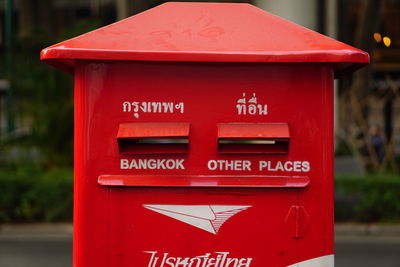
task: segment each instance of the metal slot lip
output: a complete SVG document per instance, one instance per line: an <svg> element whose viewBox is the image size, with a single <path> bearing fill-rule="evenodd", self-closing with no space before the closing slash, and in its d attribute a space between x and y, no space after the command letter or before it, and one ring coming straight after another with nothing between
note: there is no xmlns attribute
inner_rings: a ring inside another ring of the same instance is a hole
<svg viewBox="0 0 400 267"><path fill-rule="evenodd" d="M289 151L289 140L250 140L245 142L241 141L231 140L218 140L218 147L219 153L226 154L287 154Z"/></svg>
<svg viewBox="0 0 400 267"><path fill-rule="evenodd" d="M187 153L189 149L189 131L190 127L189 123L124 123L119 126L117 137L120 154L180 154Z"/></svg>
<svg viewBox="0 0 400 267"><path fill-rule="evenodd" d="M270 140L233 140L221 139L217 142L219 142L219 144L237 144L254 145L271 145L276 144L276 141Z"/></svg>
<svg viewBox="0 0 400 267"><path fill-rule="evenodd" d="M220 123L218 126L218 149L219 153L228 154L287 154L289 151L289 147L290 137L288 123Z"/></svg>
<svg viewBox="0 0 400 267"><path fill-rule="evenodd" d="M189 140L186 138L141 138L139 139L132 139L131 141L136 143L139 144L180 144L189 144Z"/></svg>

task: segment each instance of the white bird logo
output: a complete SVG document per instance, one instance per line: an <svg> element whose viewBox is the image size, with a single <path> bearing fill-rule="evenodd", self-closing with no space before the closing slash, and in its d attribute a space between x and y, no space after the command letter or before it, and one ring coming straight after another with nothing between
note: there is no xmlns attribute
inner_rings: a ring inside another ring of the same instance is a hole
<svg viewBox="0 0 400 267"><path fill-rule="evenodd" d="M216 235L223 224L230 218L234 215L252 206L223 205L148 205L146 204L142 206L145 208L164 215L183 222Z"/></svg>

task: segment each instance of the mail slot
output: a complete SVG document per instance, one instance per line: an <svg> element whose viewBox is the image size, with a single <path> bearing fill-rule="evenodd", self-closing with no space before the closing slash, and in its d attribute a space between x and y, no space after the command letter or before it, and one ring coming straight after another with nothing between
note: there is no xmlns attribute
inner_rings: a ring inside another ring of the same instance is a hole
<svg viewBox="0 0 400 267"><path fill-rule="evenodd" d="M288 153L289 145L289 132L287 123L222 123L217 125L218 129L218 144L220 153L272 153L270 154Z"/></svg>
<svg viewBox="0 0 400 267"><path fill-rule="evenodd" d="M369 62L369 54L284 20L247 4L189 3L167 3L127 19L52 46L42 51L40 59L75 76L74 235L74 267L121 267L201 267L209 266L228 267L289 267L333 266L333 79L356 70Z"/></svg>
<svg viewBox="0 0 400 267"><path fill-rule="evenodd" d="M124 154L131 154L172 153L185 153L188 151L189 139L189 123L124 123L119 125L117 136L120 152Z"/></svg>

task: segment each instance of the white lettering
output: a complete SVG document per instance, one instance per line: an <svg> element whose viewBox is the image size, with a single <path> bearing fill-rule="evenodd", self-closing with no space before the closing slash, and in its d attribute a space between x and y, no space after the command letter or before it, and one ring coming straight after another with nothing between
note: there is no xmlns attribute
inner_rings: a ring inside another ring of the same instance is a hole
<svg viewBox="0 0 400 267"><path fill-rule="evenodd" d="M287 161L283 162L279 161L275 162L268 161L264 161L260 160L259 163L258 167L259 171L278 172L278 171L287 172L309 172L311 169L310 162L306 161Z"/></svg>
<svg viewBox="0 0 400 267"><path fill-rule="evenodd" d="M184 170L185 168L183 164L184 164L185 159L131 159L133 160L125 159L121 159L120 162L120 168L123 169L136 169L165 170L167 169L172 170Z"/></svg>
<svg viewBox="0 0 400 267"><path fill-rule="evenodd" d="M164 265L169 253L164 253L162 261L160 266L164 266Z"/></svg>
<svg viewBox="0 0 400 267"><path fill-rule="evenodd" d="M242 258L241 260L240 258L239 265L236 266L238 267L242 266L246 267L249 267L251 263L252 259L253 258Z"/></svg>
<svg viewBox="0 0 400 267"><path fill-rule="evenodd" d="M276 164L276 168L275 166L276 170L280 171L284 171L284 170L282 162L278 161Z"/></svg>
<svg viewBox="0 0 400 267"><path fill-rule="evenodd" d="M242 161L234 161L234 166L235 164L234 170L238 171L236 170L242 170Z"/></svg>
<svg viewBox="0 0 400 267"><path fill-rule="evenodd" d="M136 160L132 160L130 164L129 169L139 169L137 165Z"/></svg>
<svg viewBox="0 0 400 267"><path fill-rule="evenodd" d="M166 164L168 170L169 169L175 169L175 161L169 160L168 160Z"/></svg>
<svg viewBox="0 0 400 267"><path fill-rule="evenodd" d="M128 169L129 167L129 161L126 159L121 159L120 162L120 168L123 169Z"/></svg>
<svg viewBox="0 0 400 267"><path fill-rule="evenodd" d="M228 257L226 266L231 266L236 267L239 260L240 259L234 258L229 258ZM233 263L233 265L230 264Z"/></svg>
<svg viewBox="0 0 400 267"><path fill-rule="evenodd" d="M251 98L246 98L246 93L243 93L241 98L238 99L236 103L237 113L239 115L247 115L245 114L254 115L267 115L268 113L268 106L269 105L265 104L258 103L256 95L256 93L253 93Z"/></svg>
<svg viewBox="0 0 400 267"><path fill-rule="evenodd" d="M236 171L251 171L251 161L245 160L209 160L207 164L208 169L211 170Z"/></svg>
<svg viewBox="0 0 400 267"><path fill-rule="evenodd" d="M287 171L292 171L293 169L293 163L290 161L288 161L284 163L284 169Z"/></svg>
<svg viewBox="0 0 400 267"><path fill-rule="evenodd" d="M148 163L147 166L149 169L156 169L157 165L155 164L157 163L155 159L150 159L146 162Z"/></svg>
<svg viewBox="0 0 400 267"><path fill-rule="evenodd" d="M225 161L223 160L218 160L217 163L218 161L218 166L219 170L227 170L223 168L224 164Z"/></svg>
<svg viewBox="0 0 400 267"><path fill-rule="evenodd" d="M260 171L264 170L267 166L267 162L265 161L259 161L259 171Z"/></svg>
<svg viewBox="0 0 400 267"><path fill-rule="evenodd" d="M172 267L176 266L175 265L174 263L176 260L176 258L172 257L168 257L170 258L167 258L166 263L167 264Z"/></svg>
<svg viewBox="0 0 400 267"><path fill-rule="evenodd" d="M147 101L141 102L136 101L130 102L131 101L126 101L122 103L122 111L126 113L133 113L134 118L139 118L140 113L175 113L175 112L183 114L184 112L184 102L160 102L156 101L152 102L145 102Z"/></svg>
<svg viewBox="0 0 400 267"><path fill-rule="evenodd" d="M120 169L127 170L125 169L162 170L184 170L185 168L184 163L186 159L120 159ZM278 161L276 162L259 160L258 165L258 171L277 172L309 172L311 169L311 164L307 161L283 161L285 162ZM217 170L222 171L251 171L251 160L209 160L207 163L207 168L213 171Z"/></svg>
<svg viewBox="0 0 400 267"><path fill-rule="evenodd" d="M147 161L140 159L139 158L139 163L137 169L147 169Z"/></svg>
<svg viewBox="0 0 400 267"><path fill-rule="evenodd" d="M178 257L177 260L177 262L175 266L177 267L182 266L182 267L186 267L188 266L188 262L189 258L184 258Z"/></svg>
<svg viewBox="0 0 400 267"><path fill-rule="evenodd" d="M165 169L164 163L165 161L165 159L163 159L158 161L157 162L157 169Z"/></svg>
<svg viewBox="0 0 400 267"><path fill-rule="evenodd" d="M309 172L310 170L310 163L308 161L304 161L303 163L302 161L302 171L305 172Z"/></svg>
<svg viewBox="0 0 400 267"><path fill-rule="evenodd" d="M294 161L294 165L293 170L296 172L301 172L301 163L303 162L299 161Z"/></svg>
<svg viewBox="0 0 400 267"><path fill-rule="evenodd" d="M225 168L226 170L230 170L234 168L236 171L237 169L237 161L226 161L225 164ZM223 162L221 161L219 161L221 164L222 166Z"/></svg>
<svg viewBox="0 0 400 267"><path fill-rule="evenodd" d="M178 159L174 162L176 162L176 169L183 169L181 170L185 169L184 164L183 166L184 159Z"/></svg>
<svg viewBox="0 0 400 267"><path fill-rule="evenodd" d="M228 252L223 252L207 253L203 255L192 257L177 257L169 256L169 253L163 253L162 261L158 260L162 257L159 256L157 251L144 251L144 253L149 253L151 254L149 263L147 267L168 267L166 266L175 267L213 267L211 266L220 267L250 267L253 258L232 258L228 257L230 253Z"/></svg>
<svg viewBox="0 0 400 267"><path fill-rule="evenodd" d="M158 260L158 259L159 258L154 256L159 252L155 251L143 251L146 253L150 253L151 255L150 261L149 262L148 267L155 267Z"/></svg>
<svg viewBox="0 0 400 267"><path fill-rule="evenodd" d="M211 170L216 170L217 168L217 164L215 160L209 160L207 166L208 164L208 169Z"/></svg>
<svg viewBox="0 0 400 267"><path fill-rule="evenodd" d="M246 160L244 161L243 162L243 170L251 171L251 161Z"/></svg>
<svg viewBox="0 0 400 267"><path fill-rule="evenodd" d="M207 267L216 266L215 262L216 260L216 258L212 258L207 262L209 263L205 266Z"/></svg>

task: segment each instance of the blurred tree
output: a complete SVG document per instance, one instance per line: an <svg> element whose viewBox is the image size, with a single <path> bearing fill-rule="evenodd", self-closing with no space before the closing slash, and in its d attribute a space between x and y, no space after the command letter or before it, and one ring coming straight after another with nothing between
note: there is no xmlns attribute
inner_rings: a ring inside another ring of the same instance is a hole
<svg viewBox="0 0 400 267"><path fill-rule="evenodd" d="M372 79L373 70L371 64L357 72L353 76L351 82L344 86L340 93L340 123L342 127L342 135L352 149L353 153L359 157L367 171L372 172L378 172L390 169L395 173L399 171L393 155L393 145L396 137L399 133L399 129L395 129L387 134L380 130L380 126L371 124L371 107L376 104L376 94L373 90ZM376 43L373 37L378 30L381 23L387 2L379 0L366 0L362 1L352 1L353 7L359 7L353 10L358 15L355 27L348 27L343 19L341 28L348 32L347 36L352 36L354 40L348 40L357 47L372 54L376 47ZM387 75L387 82L392 84L391 89L387 92L385 101L389 102L395 99L400 99L399 91ZM342 5L349 2L341 1ZM393 113L393 109L389 111L390 115Z"/></svg>
<svg viewBox="0 0 400 267"><path fill-rule="evenodd" d="M22 1L19 32L13 47L14 52L13 59L15 67L8 77L15 89L17 130L12 134L4 136L0 145L1 155L0 164L17 163L24 160L39 162L49 168L56 166L72 166L73 136L73 91L72 76L49 67L39 60L39 53L45 47L63 40L68 39L102 26L102 22L97 19L76 19L66 27L59 30L57 34L53 34L54 28L51 24L51 8L47 11L38 11L39 6L47 6L50 1L44 0L33 8L32 1ZM38 152L31 154L33 150Z"/></svg>
<svg viewBox="0 0 400 267"><path fill-rule="evenodd" d="M33 11L34 7L34 3L32 1L26 0L21 0L20 3L19 25L19 31L18 35L23 38L27 38L31 36L32 36L33 31L34 27L34 15Z"/></svg>
<svg viewBox="0 0 400 267"><path fill-rule="evenodd" d="M54 0L38 0L34 2L30 0L20 0L19 19L18 36L25 40L35 37L35 33L39 31L48 33L49 34L53 34L55 25L54 20Z"/></svg>

